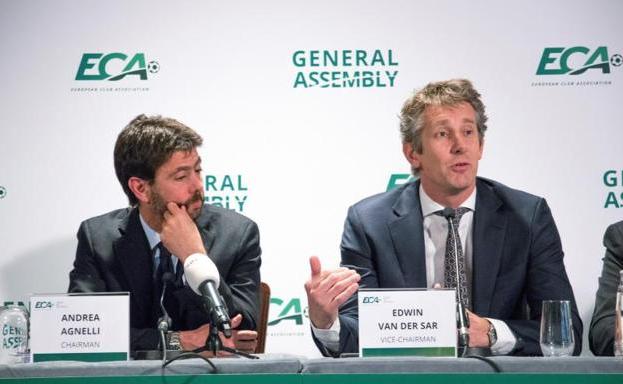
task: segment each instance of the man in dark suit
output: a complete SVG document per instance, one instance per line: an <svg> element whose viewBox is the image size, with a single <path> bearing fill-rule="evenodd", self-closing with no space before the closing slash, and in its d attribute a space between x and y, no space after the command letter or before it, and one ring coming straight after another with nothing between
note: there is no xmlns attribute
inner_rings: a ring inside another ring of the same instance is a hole
<svg viewBox="0 0 623 384"><path fill-rule="evenodd" d="M117 210L83 221L78 232L78 243L74 267L70 274L69 292L130 292L130 321L131 347L132 351L155 349L159 343L159 334L156 328L158 318L162 315L159 302L162 290L164 273L168 271L172 281L165 296L164 304L172 319L172 331L168 333L169 348L194 349L204 345L209 331L209 320L201 298L187 285L183 270L185 262L193 258L206 258L215 265L220 276L219 292L223 297L232 318L233 338L222 340L226 345L253 353L257 340L256 328L259 304L260 258L259 232L256 224L244 216L228 210L203 204L203 181L201 175L201 159L196 151L203 139L192 129L173 119L140 115L119 134L115 147L114 156L116 174L132 207Z"/></svg>
<svg viewBox="0 0 623 384"><path fill-rule="evenodd" d="M582 325L564 267L561 243L553 218L544 199L509 188L499 183L476 177L483 148L487 117L479 94L467 80L451 80L430 84L407 100L401 112L401 130L404 154L418 180L391 191L367 198L351 207L346 220L341 244L342 268L335 270L323 270L317 257L310 258L311 277L305 284L309 305L309 314L315 339L323 354L334 355L358 351L358 321L356 293L358 288L417 288L450 287L461 291L469 311L469 346L474 347L491 347L493 354L540 355L539 324L542 300L571 300L575 341L575 355L581 352ZM456 237L460 239L455 261L447 263L446 244L450 244L448 220L439 214L446 208L455 216ZM459 279L452 282L455 262L460 266Z"/></svg>
<svg viewBox="0 0 623 384"><path fill-rule="evenodd" d="M615 324L616 318L615 309L617 289L620 282L620 271L623 270L623 220L609 226L604 234L603 243L606 248L606 252L603 261L603 267L602 274L599 280L599 287L596 294L595 307L590 326L589 335L589 342L591 351L598 356L610 356L614 355Z"/></svg>

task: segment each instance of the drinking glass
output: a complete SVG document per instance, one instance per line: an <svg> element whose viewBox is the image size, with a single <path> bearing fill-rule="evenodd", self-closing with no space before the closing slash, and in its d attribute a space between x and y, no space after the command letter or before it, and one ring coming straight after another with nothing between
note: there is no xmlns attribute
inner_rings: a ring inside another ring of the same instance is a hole
<svg viewBox="0 0 623 384"><path fill-rule="evenodd" d="M542 304L542 312L540 330L540 344L543 355L547 357L553 357L568 356L572 355L574 348L574 336L572 322L570 300L545 300Z"/></svg>

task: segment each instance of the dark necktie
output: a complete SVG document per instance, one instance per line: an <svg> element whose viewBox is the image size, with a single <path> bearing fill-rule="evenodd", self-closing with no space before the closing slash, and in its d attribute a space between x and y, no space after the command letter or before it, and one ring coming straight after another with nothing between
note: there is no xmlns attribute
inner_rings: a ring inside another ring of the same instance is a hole
<svg viewBox="0 0 623 384"><path fill-rule="evenodd" d="M161 241L157 246L160 252L159 259L159 263L157 267L154 282L154 287L155 299L159 302L163 289L163 275L168 272L172 274L174 273L171 259L171 255L169 251L165 248ZM171 286L166 290L170 292ZM166 296L164 301L166 304Z"/></svg>
<svg viewBox="0 0 623 384"><path fill-rule="evenodd" d="M458 230L459 224L462 216L471 209L460 207L453 210L454 214L450 217L447 217L448 223L448 234L446 242L446 246L444 262L444 284L445 288L456 288L458 297L459 289L464 304L466 308L471 308L471 298L467 283L466 264L462 248L461 241ZM435 214L444 216L443 211L436 211ZM457 268L458 270L458 282L457 279ZM455 247L455 238L456 240L456 250ZM454 231L454 236L451 232Z"/></svg>

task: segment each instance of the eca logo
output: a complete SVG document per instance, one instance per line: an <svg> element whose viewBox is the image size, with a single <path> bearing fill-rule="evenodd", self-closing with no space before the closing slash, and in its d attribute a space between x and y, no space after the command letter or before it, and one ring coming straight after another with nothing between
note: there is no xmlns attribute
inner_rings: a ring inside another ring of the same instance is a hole
<svg viewBox="0 0 623 384"><path fill-rule="evenodd" d="M53 303L49 301L36 301L35 304L34 308L39 309L50 309L53 307Z"/></svg>
<svg viewBox="0 0 623 384"><path fill-rule="evenodd" d="M76 74L75 80L98 80L117 81L129 76L136 76L141 80L148 80L148 72L155 73L159 71L161 65L156 61L151 61L146 64L145 53L137 53L133 55L129 55L119 52L107 53L109 54L99 53L87 53L83 54Z"/></svg>
<svg viewBox="0 0 623 384"><path fill-rule="evenodd" d="M391 174L385 191L389 191L406 183L414 181L415 179L412 175L408 174Z"/></svg>
<svg viewBox="0 0 623 384"><path fill-rule="evenodd" d="M301 301L299 298L294 298L286 302L286 301L276 297L271 297L270 302L271 306L274 305L279 308L279 313L277 317L271 320L268 324L268 326L273 326L283 321L293 321L297 325L303 325L303 317L307 317L307 308L304 310L302 310Z"/></svg>
<svg viewBox="0 0 623 384"><path fill-rule="evenodd" d="M611 71L611 65L617 67L623 65L623 56L619 54L609 55L607 46L600 46L593 50L587 47L579 46L574 47L550 47L544 48L536 74L539 75L579 75L589 70L600 70L604 74L609 74Z"/></svg>
<svg viewBox="0 0 623 384"><path fill-rule="evenodd" d="M382 302L380 298L376 296L367 296L362 298L362 303L365 304L377 304Z"/></svg>

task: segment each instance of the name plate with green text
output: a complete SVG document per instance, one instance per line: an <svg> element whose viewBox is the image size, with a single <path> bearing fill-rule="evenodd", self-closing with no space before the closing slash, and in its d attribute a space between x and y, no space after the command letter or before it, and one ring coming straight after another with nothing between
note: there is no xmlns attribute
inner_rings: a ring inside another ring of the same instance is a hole
<svg viewBox="0 0 623 384"><path fill-rule="evenodd" d="M457 357L456 295L454 289L405 289L401 290L387 289L364 289L359 289L358 298L359 334L359 353L361 357L372 356L440 356Z"/></svg>
<svg viewBox="0 0 623 384"><path fill-rule="evenodd" d="M129 292L115 293L65 294L33 295L30 300L31 317L30 346L32 362L60 360L87 361L105 361L128 360L130 339L129 332Z"/></svg>

